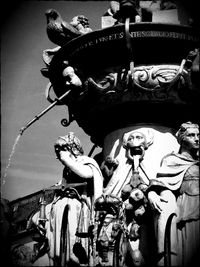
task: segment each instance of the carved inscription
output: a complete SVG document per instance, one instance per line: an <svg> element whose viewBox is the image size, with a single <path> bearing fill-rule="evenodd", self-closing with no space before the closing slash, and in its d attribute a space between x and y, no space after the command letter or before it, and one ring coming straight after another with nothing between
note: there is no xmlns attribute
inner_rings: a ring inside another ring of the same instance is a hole
<svg viewBox="0 0 200 267"><path fill-rule="evenodd" d="M153 38L151 37L158 38L162 38L177 39L189 41L198 42L199 41L199 37L191 34L182 33L178 32L166 31L131 31L130 34L132 38ZM77 52L87 48L90 47L103 43L124 38L124 32L120 32L118 33L114 33L96 38L87 42L86 42L74 50L71 55L77 53Z"/></svg>
<svg viewBox="0 0 200 267"><path fill-rule="evenodd" d="M156 31L136 31L134 32L130 32L130 34L133 38L152 37L170 38L174 39L178 39L192 41L198 41L199 38L195 36L183 33L175 32Z"/></svg>
<svg viewBox="0 0 200 267"><path fill-rule="evenodd" d="M109 41L122 39L124 36L124 32L119 32L121 33L114 33L109 35L101 36L97 38L83 44L75 50L72 54L74 54L79 51L89 47L94 46L100 43L104 43Z"/></svg>

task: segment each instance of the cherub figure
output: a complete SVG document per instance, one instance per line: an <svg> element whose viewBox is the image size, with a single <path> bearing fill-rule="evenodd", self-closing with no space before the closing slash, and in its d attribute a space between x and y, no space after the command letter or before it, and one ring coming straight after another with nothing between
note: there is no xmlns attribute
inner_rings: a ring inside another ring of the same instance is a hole
<svg viewBox="0 0 200 267"><path fill-rule="evenodd" d="M74 17L73 17L70 23L70 25L74 26L79 32L83 34L86 34L93 31L92 30L90 27L88 18L83 15L79 15Z"/></svg>
<svg viewBox="0 0 200 267"><path fill-rule="evenodd" d="M111 155L108 155L104 161L102 162L101 166L101 170L104 177L104 182L105 186L104 184L105 187L107 183L113 174L114 170L116 169L119 164L118 160L113 158Z"/></svg>
<svg viewBox="0 0 200 267"><path fill-rule="evenodd" d="M80 79L76 73L75 72L74 68L70 66L68 66L63 70L62 74L65 79L65 84L68 85L72 85L78 88L80 87L80 88L82 87L82 83Z"/></svg>

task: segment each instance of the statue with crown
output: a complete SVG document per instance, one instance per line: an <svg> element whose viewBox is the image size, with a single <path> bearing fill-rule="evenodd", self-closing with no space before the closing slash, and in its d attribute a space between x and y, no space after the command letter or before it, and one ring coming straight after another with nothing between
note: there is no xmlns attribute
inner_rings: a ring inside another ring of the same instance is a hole
<svg viewBox="0 0 200 267"><path fill-rule="evenodd" d="M40 209L32 218L38 230L40 244L34 265L38 266L45 257L45 266L83 266L92 267L109 266L121 267L144 266L190 266L196 262L199 246L199 131L197 110L199 98L199 35L194 21L189 16L187 25L181 24L178 15L180 7L176 1L155 1L121 0L111 1L108 9L102 17L102 29L94 31L90 28L89 19L82 15L75 16L69 24L62 20L58 12L52 9L46 12L48 38L58 46L43 51L44 68L40 72L49 80L45 92L47 100L52 104L67 105L69 118L61 121L66 128L74 119L90 138L93 144L102 148L101 152L93 157L85 155L80 141L73 132L59 137L54 143L56 157L64 167L62 180L54 185L54 197L52 202L47 204L44 197L41 201Z"/></svg>

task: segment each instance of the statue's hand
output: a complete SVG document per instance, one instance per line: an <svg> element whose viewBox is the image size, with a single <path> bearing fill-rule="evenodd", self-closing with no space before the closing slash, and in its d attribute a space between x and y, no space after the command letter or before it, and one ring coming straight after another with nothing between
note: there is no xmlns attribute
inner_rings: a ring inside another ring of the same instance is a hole
<svg viewBox="0 0 200 267"><path fill-rule="evenodd" d="M165 203L168 202L167 200L159 195L154 191L150 191L148 194L148 198L150 205L151 206L153 210L157 210L160 214L162 212L163 208L163 207L162 203L165 202Z"/></svg>
<svg viewBox="0 0 200 267"><path fill-rule="evenodd" d="M65 150L60 150L59 153L59 157L60 161L65 163L66 161L67 163L68 159L69 161L72 155L68 150L64 151Z"/></svg>
<svg viewBox="0 0 200 267"><path fill-rule="evenodd" d="M44 224L39 221L41 220L38 220L37 228L41 236L45 236L46 234L46 229Z"/></svg>

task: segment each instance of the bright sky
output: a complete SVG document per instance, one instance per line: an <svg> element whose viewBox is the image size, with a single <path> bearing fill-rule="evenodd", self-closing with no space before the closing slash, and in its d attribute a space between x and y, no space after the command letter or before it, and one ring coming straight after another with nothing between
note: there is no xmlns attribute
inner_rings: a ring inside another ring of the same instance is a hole
<svg viewBox="0 0 200 267"><path fill-rule="evenodd" d="M13 146L21 128L50 104L45 97L45 88L48 82L46 78L41 75L40 69L45 67L42 58L42 51L48 48L52 48L56 46L48 39L46 32L46 24L45 11L50 8L56 9L61 15L63 19L69 22L75 15L82 14L89 18L91 29L96 30L101 28L101 16L109 8L109 1L21 1L6 17L2 26L1 49L1 196L9 200L13 200L35 192L41 189L52 185L61 179L63 166L55 157L53 145L59 135L64 135L70 131L74 131L81 141L86 155L91 150L92 144L89 137L78 127L76 123L72 123L68 128L64 128L60 123L61 119L67 117L67 106L59 106L55 107L38 120L25 131L18 142L11 160L9 168L6 169ZM100 151L98 147L94 154ZM5 184L2 184L5 176Z"/></svg>

